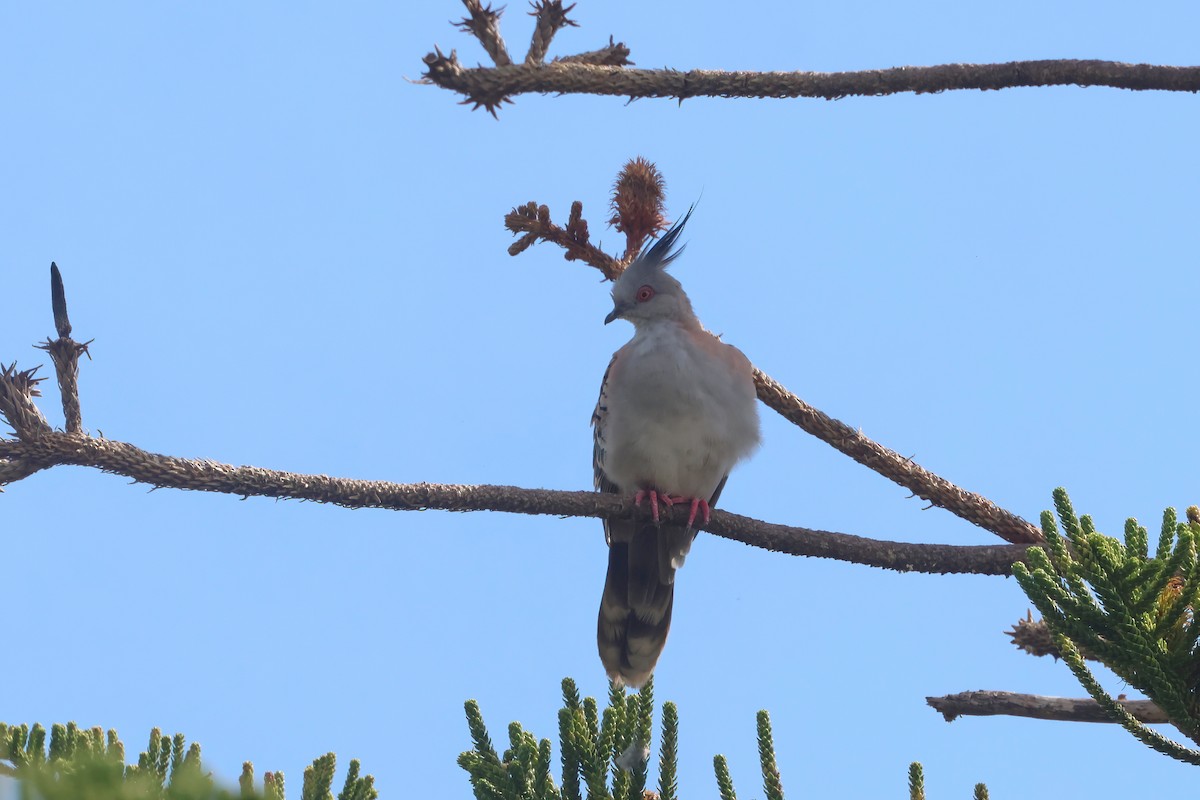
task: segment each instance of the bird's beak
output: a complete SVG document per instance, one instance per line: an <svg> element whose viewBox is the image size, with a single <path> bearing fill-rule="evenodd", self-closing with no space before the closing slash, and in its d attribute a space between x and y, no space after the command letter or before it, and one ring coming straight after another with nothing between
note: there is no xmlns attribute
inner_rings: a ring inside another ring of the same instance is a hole
<svg viewBox="0 0 1200 800"><path fill-rule="evenodd" d="M606 325L617 319L622 318L628 309L627 305L622 304L620 305L616 305L612 311L605 317L604 324Z"/></svg>

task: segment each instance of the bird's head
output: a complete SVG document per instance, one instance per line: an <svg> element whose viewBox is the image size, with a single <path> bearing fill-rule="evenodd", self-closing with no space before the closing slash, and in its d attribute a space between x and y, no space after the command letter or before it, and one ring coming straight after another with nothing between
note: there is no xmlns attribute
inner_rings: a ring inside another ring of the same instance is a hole
<svg viewBox="0 0 1200 800"><path fill-rule="evenodd" d="M669 229L663 237L642 252L638 257L615 281L612 289L613 309L605 319L605 325L617 319L625 319L637 326L656 320L690 321L695 318L690 302L680 283L664 270L682 253L684 246L673 249L693 209L689 209L687 213Z"/></svg>

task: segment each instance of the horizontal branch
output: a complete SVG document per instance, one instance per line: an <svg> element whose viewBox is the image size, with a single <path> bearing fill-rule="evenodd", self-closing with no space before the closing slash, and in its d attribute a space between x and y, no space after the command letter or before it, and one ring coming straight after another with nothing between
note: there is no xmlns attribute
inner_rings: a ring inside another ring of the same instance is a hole
<svg viewBox="0 0 1200 800"><path fill-rule="evenodd" d="M404 510L492 511L577 517L614 518L644 513L633 508L632 497L585 491L561 491L488 485L401 484L295 473L154 454L127 443L55 431L28 441L0 440L0 465L6 460L40 465L68 464L96 468L157 487L313 501L353 508ZM1016 545L966 546L890 542L843 534L775 524L717 510L702 528L719 536L776 552L834 559L900 571L932 573L1010 574L1012 562L1023 558L1025 547ZM689 510L681 506L669 511L683 523Z"/></svg>
<svg viewBox="0 0 1200 800"><path fill-rule="evenodd" d="M927 703L943 715L948 723L960 716L1012 716L1061 721L1108 723L1115 722L1092 698L1065 698L996 691L970 691L939 697L926 697ZM1151 701L1118 699L1119 703L1140 722L1147 724L1170 723L1166 714Z"/></svg>
<svg viewBox="0 0 1200 800"><path fill-rule="evenodd" d="M830 100L851 96L879 96L903 93L935 93L952 90L995 90L1007 88L1073 85L1082 87L1103 86L1121 89L1200 92L1200 68L1071 59L1010 62L998 64L953 64L919 67L901 67L832 73L810 72L761 72L693 70L688 71L639 69L568 62L465 68L453 52L448 56L438 51L425 56L425 81L463 95L467 102L492 110L516 95L531 93L611 95L634 98L742 97L757 98L822 98Z"/></svg>

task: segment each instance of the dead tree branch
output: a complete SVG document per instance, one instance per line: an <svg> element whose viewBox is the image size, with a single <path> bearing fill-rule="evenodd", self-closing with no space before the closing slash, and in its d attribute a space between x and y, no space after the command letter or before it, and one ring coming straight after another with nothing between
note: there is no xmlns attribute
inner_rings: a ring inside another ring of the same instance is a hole
<svg viewBox="0 0 1200 800"><path fill-rule="evenodd" d="M642 98L671 98L680 101L691 97L758 98L820 98L832 100L853 96L883 96L910 92L920 94L960 90L996 90L1008 88L1074 85L1081 87L1099 86L1144 91L1200 92L1200 67L1132 64L1111 61L1067 59L1012 62L997 64L952 64L917 67L898 67L835 73L805 72L759 72L695 70L686 71L638 69L561 60L550 63L469 68L462 66L453 50L448 57L439 50L424 57L424 81L465 96L465 102L494 113L498 105L522 94L587 94Z"/></svg>
<svg viewBox="0 0 1200 800"><path fill-rule="evenodd" d="M997 691L970 691L938 697L926 697L927 703L944 716L948 723L961 716L1011 716L1060 721L1110 723L1114 721L1099 704L1090 698L1063 698ZM1165 713L1149 700L1130 700L1118 698L1118 702L1140 722L1148 724L1165 724L1170 722Z"/></svg>
<svg viewBox="0 0 1200 800"><path fill-rule="evenodd" d="M616 518L644 514L633 506L632 498L589 491L562 491L490 485L405 484L304 474L154 454L127 443L83 435L51 431L29 441L0 440L0 477L5 476L4 463L87 466L157 487L321 502L347 507L398 510L493 511L571 517ZM1023 558L1025 547L1009 545L975 546L900 543L770 523L715 509L709 522L701 527L721 537L777 552L834 559L900 571L930 573L1010 574L1012 562ZM663 514L675 514L678 522L685 522L688 510L681 506Z"/></svg>

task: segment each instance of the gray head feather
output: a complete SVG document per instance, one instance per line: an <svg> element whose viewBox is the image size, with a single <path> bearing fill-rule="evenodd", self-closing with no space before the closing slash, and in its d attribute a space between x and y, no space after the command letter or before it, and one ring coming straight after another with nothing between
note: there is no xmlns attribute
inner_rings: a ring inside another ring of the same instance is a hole
<svg viewBox="0 0 1200 800"><path fill-rule="evenodd" d="M619 318L627 319L636 325L656 319L669 319L686 322L695 320L691 305L679 282L664 270L684 251L684 246L674 247L695 206L693 206L658 241L644 250L632 264L614 282L612 293L614 308L605 320L605 324Z"/></svg>

